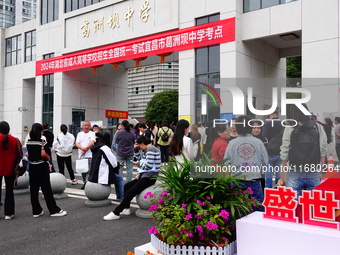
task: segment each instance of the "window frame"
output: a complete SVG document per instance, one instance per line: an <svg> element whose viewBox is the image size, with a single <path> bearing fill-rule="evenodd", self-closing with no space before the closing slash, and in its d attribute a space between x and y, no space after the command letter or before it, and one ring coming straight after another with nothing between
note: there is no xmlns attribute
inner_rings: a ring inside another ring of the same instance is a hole
<svg viewBox="0 0 340 255"><path fill-rule="evenodd" d="M24 62L28 62L33 61L36 59L35 48L36 50L36 30L32 30L25 33L25 47ZM30 43L28 46L27 40L27 36L28 34L32 34L30 36ZM30 55L27 55L27 52L30 51ZM34 41L33 43L33 39L34 37ZM29 57L29 58L26 57L30 56Z"/></svg>
<svg viewBox="0 0 340 255"><path fill-rule="evenodd" d="M5 67L16 65L21 63L21 49L22 51L21 44L21 35L22 34L18 35L8 38L5 39ZM8 42L12 42L10 44L10 47L8 47ZM13 60L13 56L15 56L15 61ZM15 44L14 48L13 48L14 43Z"/></svg>

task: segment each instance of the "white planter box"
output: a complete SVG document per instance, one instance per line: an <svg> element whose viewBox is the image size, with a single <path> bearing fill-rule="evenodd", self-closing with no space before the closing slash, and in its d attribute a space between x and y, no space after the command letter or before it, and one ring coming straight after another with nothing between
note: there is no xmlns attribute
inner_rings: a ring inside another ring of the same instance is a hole
<svg viewBox="0 0 340 255"><path fill-rule="evenodd" d="M135 255L144 255L147 249L151 252L156 254L169 255L207 255L236 255L236 242L234 242L225 247L203 247L193 246L195 247L189 246L179 246L169 245L165 243L158 239L155 235L151 235L151 246L150 243L135 248Z"/></svg>
<svg viewBox="0 0 340 255"><path fill-rule="evenodd" d="M237 231L238 253L240 255L288 255L297 254L320 255L340 255L340 231L331 229L288 222L268 219L263 218L263 213L259 212L255 212L247 216L237 220Z"/></svg>

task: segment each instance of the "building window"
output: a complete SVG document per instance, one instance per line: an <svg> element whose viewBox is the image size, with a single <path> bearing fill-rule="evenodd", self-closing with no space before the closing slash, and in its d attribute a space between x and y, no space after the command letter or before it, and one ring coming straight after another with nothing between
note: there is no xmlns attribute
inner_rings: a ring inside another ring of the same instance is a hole
<svg viewBox="0 0 340 255"><path fill-rule="evenodd" d="M261 9L267 8L269 7L287 3L292 2L297 0L244 0L243 5L243 9L244 13Z"/></svg>
<svg viewBox="0 0 340 255"><path fill-rule="evenodd" d="M154 85L150 85L149 87L148 85L148 92L150 93L154 93Z"/></svg>
<svg viewBox="0 0 340 255"><path fill-rule="evenodd" d="M53 21L58 20L59 16L59 0L42 0L41 3L41 24L45 24Z"/></svg>
<svg viewBox="0 0 340 255"><path fill-rule="evenodd" d="M63 0L65 1L64 3L65 9L65 13L73 11L84 7L89 6L96 3L104 1L105 0Z"/></svg>
<svg viewBox="0 0 340 255"><path fill-rule="evenodd" d="M119 123L118 120L120 119L114 118L108 118L108 126L115 126Z"/></svg>
<svg viewBox="0 0 340 255"><path fill-rule="evenodd" d="M21 35L20 35L6 39L6 49L5 66L10 66L15 65L21 63Z"/></svg>
<svg viewBox="0 0 340 255"><path fill-rule="evenodd" d="M202 96L205 92L204 91L205 88L201 89L202 88L201 83L203 83L213 87L220 82L220 45L213 45L205 47L197 48L195 51L195 68L196 90L196 122L201 121L207 122L207 121L220 118L220 109L218 105L217 107L209 96L208 98L207 104L204 108L208 109L202 113ZM220 20L220 14L215 14L207 16L196 19L196 25L199 25ZM219 93L219 89L216 89L218 93Z"/></svg>
<svg viewBox="0 0 340 255"><path fill-rule="evenodd" d="M134 87L133 90L133 94L138 94L138 87Z"/></svg>
<svg viewBox="0 0 340 255"><path fill-rule="evenodd" d="M35 30L25 33L25 62L34 61L36 58L36 30Z"/></svg>
<svg viewBox="0 0 340 255"><path fill-rule="evenodd" d="M43 102L42 117L43 123L45 122L49 124L49 125L53 127L53 115L54 95L54 74L50 74L46 75L43 75ZM43 59L46 59L54 57L53 53L49 54L43 55Z"/></svg>

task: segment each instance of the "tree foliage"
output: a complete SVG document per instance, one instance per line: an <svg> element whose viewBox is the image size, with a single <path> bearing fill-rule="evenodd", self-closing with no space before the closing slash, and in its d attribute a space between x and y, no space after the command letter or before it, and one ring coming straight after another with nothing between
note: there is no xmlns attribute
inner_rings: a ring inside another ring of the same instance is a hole
<svg viewBox="0 0 340 255"><path fill-rule="evenodd" d="M175 120L177 120L178 116L178 91L176 90L167 90L169 91L165 91L155 94L149 102L148 102L145 114L145 117L146 121L153 121L157 123L160 123L164 121Z"/></svg>
<svg viewBox="0 0 340 255"><path fill-rule="evenodd" d="M296 56L298 57L294 57L288 58L286 60L286 71L287 83L287 87L297 87L299 82L300 85L301 83L301 79L302 71L301 69L302 65L302 61L301 56ZM287 96L287 98L292 98L290 99L297 98L301 98L301 93L288 93Z"/></svg>
<svg viewBox="0 0 340 255"><path fill-rule="evenodd" d="M299 57L295 57L287 58L286 67L286 74L287 78L301 78L301 56L297 56Z"/></svg>

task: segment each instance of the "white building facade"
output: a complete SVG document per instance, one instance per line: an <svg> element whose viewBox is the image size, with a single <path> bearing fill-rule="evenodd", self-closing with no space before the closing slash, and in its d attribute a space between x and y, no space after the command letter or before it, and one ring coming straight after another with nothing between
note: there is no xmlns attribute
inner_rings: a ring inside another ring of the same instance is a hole
<svg viewBox="0 0 340 255"><path fill-rule="evenodd" d="M311 92L311 99L308 103L310 110L322 116L339 115L339 7L339 0L298 0L294 1L272 0L232 0L228 1L214 0L131 0L123 1L115 0L95 1L73 9L66 4L71 1L54 0L48 1L37 1L37 19L2 30L0 34L1 49L0 88L0 119L9 121L13 135L23 138L33 122L48 122L57 132L61 124L78 125L80 120L102 120L105 127L117 118L126 118L129 109L128 76L129 69L158 64L163 61L178 64L179 108L179 118L189 119L192 123L203 120L207 121L228 116L234 112L231 87L235 86L248 94L248 86L253 88L250 100L256 109L266 109L272 105L272 87L285 87L286 57L302 55L302 78L313 78L302 81L302 87ZM328 98L320 105L322 94ZM243 106L247 114L246 99Z"/></svg>

